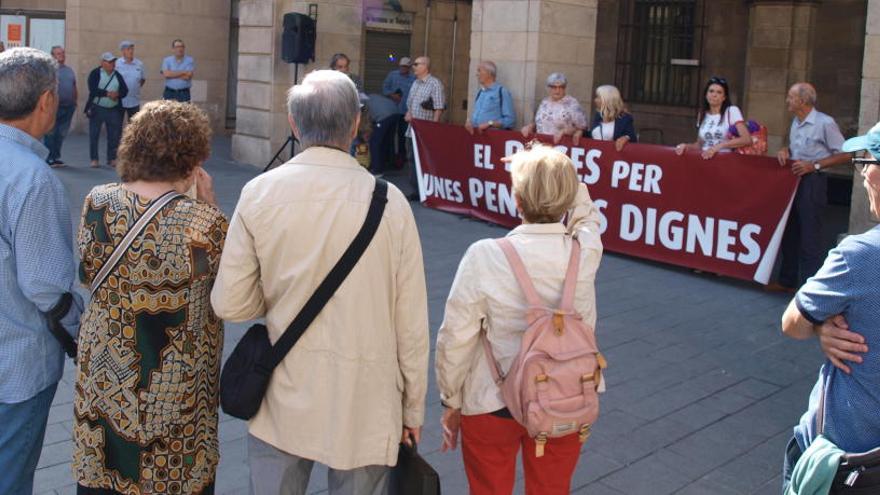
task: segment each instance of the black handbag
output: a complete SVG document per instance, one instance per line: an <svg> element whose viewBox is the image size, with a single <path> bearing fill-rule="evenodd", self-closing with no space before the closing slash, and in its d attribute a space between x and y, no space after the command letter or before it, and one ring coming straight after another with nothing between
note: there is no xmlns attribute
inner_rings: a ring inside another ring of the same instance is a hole
<svg viewBox="0 0 880 495"><path fill-rule="evenodd" d="M429 98L423 101L420 105L422 109L428 110L432 111L435 110L433 97L429 97Z"/></svg>
<svg viewBox="0 0 880 495"><path fill-rule="evenodd" d="M845 453L841 456L840 463L829 493L831 495L875 495L880 493L880 446L869 451L860 453ZM823 378L818 409L816 419L817 434L824 434L825 402L826 391L830 387L831 379L836 371L832 369L827 378Z"/></svg>
<svg viewBox="0 0 880 495"><path fill-rule="evenodd" d="M415 442L412 447L402 444L400 446L397 465L392 469L390 495L441 495L439 475L428 462L418 454Z"/></svg>
<svg viewBox="0 0 880 495"><path fill-rule="evenodd" d="M254 324L240 340L224 365L220 379L220 405L225 413L240 419L249 420L259 411L274 369L284 358L308 328L354 267L370 243L379 226L387 200L387 182L377 179L365 222L351 244L305 304L299 313L273 346L270 342L266 325Z"/></svg>

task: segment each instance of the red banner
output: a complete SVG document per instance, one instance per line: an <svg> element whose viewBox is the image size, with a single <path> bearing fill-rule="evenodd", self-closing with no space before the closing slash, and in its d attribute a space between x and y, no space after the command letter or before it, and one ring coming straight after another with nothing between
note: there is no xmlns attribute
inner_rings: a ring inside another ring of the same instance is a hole
<svg viewBox="0 0 880 495"><path fill-rule="evenodd" d="M722 153L706 161L696 151L677 156L672 148L654 145L628 144L622 152L616 151L612 142L582 139L577 147L567 137L556 148L572 159L580 180L587 184L592 198L602 214L602 240L607 250L764 283L768 283L798 181L788 167L780 167L775 158ZM422 202L428 207L471 216L509 227L520 224L512 194L509 170L500 159L524 148L522 135L516 132L495 131L472 136L462 127L416 120L414 124L413 140ZM539 136L540 141L552 143L550 136Z"/></svg>

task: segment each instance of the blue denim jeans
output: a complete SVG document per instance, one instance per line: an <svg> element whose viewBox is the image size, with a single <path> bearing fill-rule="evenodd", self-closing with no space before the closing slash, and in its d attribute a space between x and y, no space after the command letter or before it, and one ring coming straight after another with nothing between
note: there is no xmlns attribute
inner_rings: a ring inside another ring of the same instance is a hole
<svg viewBox="0 0 880 495"><path fill-rule="evenodd" d="M0 473L0 494L33 494L34 475L41 452L50 408L58 384L56 384L49 387L32 398L21 403L9 404L0 403Z"/></svg>
<svg viewBox="0 0 880 495"><path fill-rule="evenodd" d="M66 105L58 107L55 124L53 128L44 138L44 143L49 150L48 161L59 159L61 154L61 149L64 138L67 136L76 107L75 105Z"/></svg>
<svg viewBox="0 0 880 495"><path fill-rule="evenodd" d="M180 102L186 103L191 101L191 93L189 88L186 88L178 90L172 89L166 86L163 92L163 99L168 100L174 100Z"/></svg>
<svg viewBox="0 0 880 495"><path fill-rule="evenodd" d="M99 139L102 125L107 127L107 158L108 163L116 159L122 131L123 113L120 107L109 108L93 105L94 115L90 119L89 123L90 153L90 159L96 161L99 159L98 150Z"/></svg>

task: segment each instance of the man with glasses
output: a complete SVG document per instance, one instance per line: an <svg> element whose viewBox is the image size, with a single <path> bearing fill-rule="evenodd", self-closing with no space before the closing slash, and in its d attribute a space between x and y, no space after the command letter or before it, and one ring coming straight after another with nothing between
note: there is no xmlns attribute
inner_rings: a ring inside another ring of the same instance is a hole
<svg viewBox="0 0 880 495"><path fill-rule="evenodd" d="M785 451L783 474L783 491L787 490L795 471L806 470L804 465L796 467L799 458L809 459L808 448L815 444L810 453L821 448L825 440L816 441L819 433L827 440L846 452L864 452L880 446L880 397L870 392L877 389L880 372L880 283L880 225L862 234L849 236L830 252L818 272L799 289L782 318L782 331L794 339L807 339L817 335L822 350L827 357L809 399L808 407ZM880 219L880 163L876 159L880 154L880 123L864 135L847 140L840 148L843 152L870 151L869 157L853 160L864 181L872 214ZM815 427L824 386L824 425L821 433ZM868 490L859 486L856 476L854 489Z"/></svg>
<svg viewBox="0 0 880 495"><path fill-rule="evenodd" d="M841 152L844 139L833 118L815 109L817 98L816 89L810 83L800 82L793 85L788 92L786 101L789 112L794 114L789 136L789 147L781 149L777 155L780 165L784 167L789 159L794 160L791 166L792 173L801 177L781 245L782 262L778 282L767 286L767 290L792 292L819 269L825 254L822 244L822 211L826 205L827 187L827 176L820 172L824 169L849 162L850 153Z"/></svg>
<svg viewBox="0 0 880 495"><path fill-rule="evenodd" d="M191 101L191 97L190 90L195 68L194 60L191 56L185 55L185 43L180 39L175 39L172 43L172 47L173 55L166 57L163 61L161 69L161 74L166 78L165 89L162 97L167 100L174 100L182 102L187 102Z"/></svg>
<svg viewBox="0 0 880 495"><path fill-rule="evenodd" d="M445 100L443 84L440 80L430 74L430 59L426 56L419 56L411 66L416 79L411 87L407 102L408 111L405 116L405 121L410 122L414 119L429 120L438 123L445 108ZM412 164L411 168L410 183L416 191L408 196L411 202L420 199L418 189L418 179L414 160L410 160Z"/></svg>

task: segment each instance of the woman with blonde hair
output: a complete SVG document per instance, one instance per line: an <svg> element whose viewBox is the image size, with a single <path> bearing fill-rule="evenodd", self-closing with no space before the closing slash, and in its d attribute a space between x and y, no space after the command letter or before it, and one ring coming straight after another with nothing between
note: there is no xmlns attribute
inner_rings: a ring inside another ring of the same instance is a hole
<svg viewBox="0 0 880 495"><path fill-rule="evenodd" d="M633 117L627 111L619 90L614 85L601 85L596 90L596 95L593 101L596 109L592 122L590 131L592 139L606 141L614 141L616 151L621 151L628 142L637 142L637 136L635 131Z"/></svg>
<svg viewBox="0 0 880 495"><path fill-rule="evenodd" d="M519 350L529 307L499 242L484 238L471 245L461 261L446 304L444 320L438 334L436 350L436 372L444 408L442 423L444 432L441 450L455 449L461 432L463 457L471 495L509 495L514 488L516 457L521 448L525 473L526 493L547 495L566 494L582 447L576 429L571 435L548 439L542 456L536 452L536 443L505 406L499 386L495 383L486 354L480 350L483 331L499 367L506 373ZM565 155L546 146L539 145L512 155L513 196L524 222L505 236L523 262L540 299L554 305L559 301L575 241L580 244L580 252L573 306L586 325L594 326L596 321L595 276L601 259L600 216L584 184L579 183L571 160ZM567 224L560 222L567 213Z"/></svg>
<svg viewBox="0 0 880 495"><path fill-rule="evenodd" d="M216 276L228 222L216 205L210 176L201 167L210 152L210 125L206 114L195 106L168 100L149 102L131 120L122 137L117 170L123 182L96 186L86 197L78 240L81 258L80 279L93 293L81 323L74 403L74 450L72 466L80 495L145 494L212 494L218 460L218 389L223 340L223 324L212 311L209 295ZM183 196L196 183L197 198Z"/></svg>

